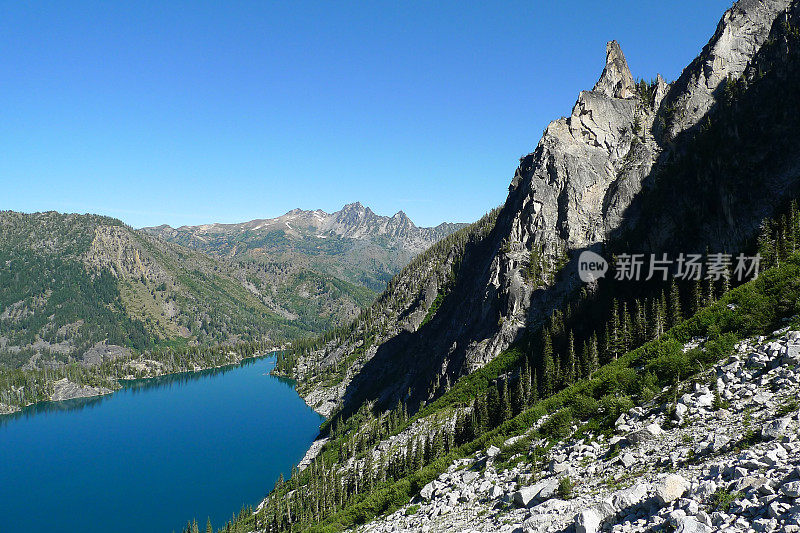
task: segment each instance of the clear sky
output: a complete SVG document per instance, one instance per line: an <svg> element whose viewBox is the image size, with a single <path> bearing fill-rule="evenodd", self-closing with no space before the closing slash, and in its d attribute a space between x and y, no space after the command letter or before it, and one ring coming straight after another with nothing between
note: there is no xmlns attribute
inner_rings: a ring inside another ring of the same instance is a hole
<svg viewBox="0 0 800 533"><path fill-rule="evenodd" d="M618 39L635 77L675 79L706 43L730 1L412 2L199 1L85 2L0 0L0 209L101 213L117 217L133 226L230 222L277 216L293 208L334 210L357 199L381 215L403 210L419 225L474 220L503 201L519 157L533 150L549 120L568 115L580 89L591 89L603 69L606 40Z"/></svg>

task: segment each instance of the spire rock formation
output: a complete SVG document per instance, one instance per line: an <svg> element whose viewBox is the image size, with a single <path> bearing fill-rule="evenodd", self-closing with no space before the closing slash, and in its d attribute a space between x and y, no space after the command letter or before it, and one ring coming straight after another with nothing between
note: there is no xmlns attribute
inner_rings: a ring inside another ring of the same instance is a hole
<svg viewBox="0 0 800 533"><path fill-rule="evenodd" d="M618 98L630 98L634 96L635 92L635 83L624 55L619 44L615 39L607 43L606 50L606 64L600 78L594 87L593 91L602 93L609 97Z"/></svg>

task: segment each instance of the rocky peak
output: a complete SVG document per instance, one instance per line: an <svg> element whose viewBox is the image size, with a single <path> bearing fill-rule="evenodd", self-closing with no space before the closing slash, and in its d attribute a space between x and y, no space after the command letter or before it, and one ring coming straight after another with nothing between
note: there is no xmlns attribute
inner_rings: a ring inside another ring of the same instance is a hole
<svg viewBox="0 0 800 533"><path fill-rule="evenodd" d="M744 72L746 67L768 38L770 30L777 16L788 9L792 0L739 0L723 16L718 25L715 33L696 59L684 70L678 79L671 87L666 99L669 106L680 111L668 127L669 135L674 136L695 124L699 118L706 114L718 100L720 84L728 79L738 79Z"/></svg>
<svg viewBox="0 0 800 533"><path fill-rule="evenodd" d="M635 83L624 55L619 44L615 39L607 43L606 48L606 62L605 67L598 82L594 86L593 91L602 93L609 97L618 98L629 98L634 96L635 92Z"/></svg>
<svg viewBox="0 0 800 533"><path fill-rule="evenodd" d="M369 208L365 207L359 202L355 202L344 206L340 211L334 213L334 217L335 223L348 225L349 226L357 226L368 222L377 217Z"/></svg>

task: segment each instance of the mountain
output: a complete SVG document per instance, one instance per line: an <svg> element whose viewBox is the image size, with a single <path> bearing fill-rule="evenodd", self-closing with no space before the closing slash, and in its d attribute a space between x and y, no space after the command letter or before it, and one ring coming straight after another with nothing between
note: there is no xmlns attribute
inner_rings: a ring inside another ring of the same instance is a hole
<svg viewBox="0 0 800 533"><path fill-rule="evenodd" d="M741 1L726 13L708 44L674 83L668 84L661 78L635 83L617 41L608 42L605 67L593 90L581 92L569 117L550 122L534 152L522 158L492 228L465 247L453 246L446 260L455 273L418 284L391 285L384 296L336 342L295 353L281 369L301 380L300 393L309 393L309 403L329 414L340 407L351 413L368 400L390 405L410 394L409 403L416 406L441 394L446 385L481 367L542 324L582 289L576 273L580 251L676 252L739 251L755 237L762 220L798 189L798 158L794 108L785 105L785 98L797 90L794 60L784 25L786 1ZM370 344L352 367L324 387L314 385L342 359L362 350ZM381 301L403 302L385 323L377 324L369 317L382 314ZM413 265L398 276L421 278L410 270L439 267ZM435 314L425 319L435 302Z"/></svg>
<svg viewBox="0 0 800 533"><path fill-rule="evenodd" d="M800 1L740 0L724 13L713 36L675 82L634 80L618 42L608 42L604 69L592 90L581 92L569 116L550 122L534 151L520 159L504 205L421 254L393 278L382 295L353 322L295 347L280 359L275 372L296 378L298 392L327 419L319 438L290 480L279 483L255 513L243 512L233 526L258 531L399 531L431 530L577 531L673 529L684 531L797 529L796 449L797 405L796 341L800 335L800 210L797 205L800 168L797 101L800 91ZM756 280L734 280L731 267L715 279L707 268L699 279L679 278L673 264L672 279L630 280L611 275L585 283L578 277L579 257L590 250L619 267L625 254L697 254L708 263L715 254L759 254L764 264Z"/></svg>
<svg viewBox="0 0 800 533"><path fill-rule="evenodd" d="M368 208L357 202L345 206L339 211L330 214L320 210L310 211L295 209L279 217L271 219L260 219L238 224L210 224L175 228L165 225L141 230L159 238L203 251L220 257L254 261L264 264L291 264L377 291L383 290L387 281L415 256L446 236L461 228L464 224L443 223L433 228L419 228L401 211L390 217L376 215Z"/></svg>
<svg viewBox="0 0 800 533"><path fill-rule="evenodd" d="M5 211L0 214L0 362L11 367L34 367L70 359L96 360L147 350L163 344L230 344L241 341L261 341L274 344L319 331L353 315L374 296L366 289L314 272L274 269L216 258L133 229L114 219L92 215L65 215L53 212L27 214ZM276 279L285 280L279 287L269 285Z"/></svg>

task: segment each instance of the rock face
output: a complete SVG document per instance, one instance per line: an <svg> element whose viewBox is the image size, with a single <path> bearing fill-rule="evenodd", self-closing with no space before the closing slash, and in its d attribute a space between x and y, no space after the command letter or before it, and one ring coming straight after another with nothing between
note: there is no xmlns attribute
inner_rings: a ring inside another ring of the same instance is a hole
<svg viewBox="0 0 800 533"><path fill-rule="evenodd" d="M665 102L682 110L668 132L674 136L692 126L711 109L719 97L718 90L723 82L730 78L736 79L741 76L752 59L767 39L771 28L779 14L787 9L792 2L788 0L740 0L726 12L717 27L715 34L696 59L683 72L670 91Z"/></svg>
<svg viewBox="0 0 800 533"><path fill-rule="evenodd" d="M110 393L113 391L105 387L93 387L86 385L82 386L75 383L71 382L66 378L53 382L54 390L51 396L51 401L58 401L72 399L91 397Z"/></svg>
<svg viewBox="0 0 800 533"><path fill-rule="evenodd" d="M602 73L600 78L593 88L593 92L598 92L610 97L617 98L630 98L634 96L635 92L635 83L619 44L615 39L607 44L606 53L606 65Z"/></svg>

